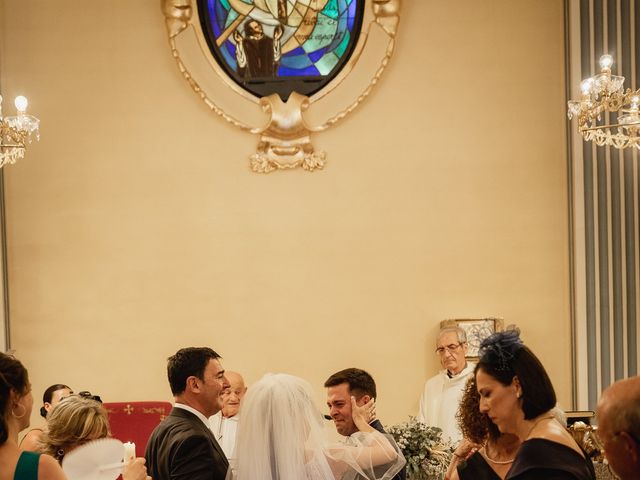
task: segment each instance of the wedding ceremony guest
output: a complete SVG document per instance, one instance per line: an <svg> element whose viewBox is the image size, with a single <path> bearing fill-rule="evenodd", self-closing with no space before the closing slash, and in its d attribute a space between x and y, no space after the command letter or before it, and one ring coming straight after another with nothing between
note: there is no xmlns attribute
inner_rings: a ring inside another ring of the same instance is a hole
<svg viewBox="0 0 640 480"><path fill-rule="evenodd" d="M621 480L640 480L640 376L635 376L617 382L608 387L602 394L597 407L597 415L598 423L597 436L604 449L604 453L611 468Z"/></svg>
<svg viewBox="0 0 640 480"><path fill-rule="evenodd" d="M369 373L357 368L348 368L332 374L323 384L327 390L327 405L329 409L329 413L334 422L337 431L341 436L350 437L360 430L353 418L352 403L351 398L354 397L356 405L360 407L377 398L377 391L375 381ZM381 433L386 434L381 422L374 415L369 423L371 427ZM404 480L406 476L406 470L403 466L392 479L395 480Z"/></svg>
<svg viewBox="0 0 640 480"><path fill-rule="evenodd" d="M465 331L461 327L452 326L442 328L439 332L436 342L435 352L443 369L426 382L420 399L417 420L431 426L442 428L444 438L448 438L455 444L461 440L462 436L456 421L456 414L466 382L473 372L475 365L466 361L468 345Z"/></svg>
<svg viewBox="0 0 640 480"><path fill-rule="evenodd" d="M375 415L375 403L373 399L359 406L353 397L350 398L352 420L357 429L348 443L328 443L325 438L322 416L313 401L313 392L308 382L295 376L284 374L267 374L250 388L244 400L236 447L236 461L232 479L237 480L332 480L360 478L378 480L392 478L404 465L405 461L397 446L390 436L382 434L368 424Z"/></svg>
<svg viewBox="0 0 640 480"><path fill-rule="evenodd" d="M463 436L463 439L456 448L446 476L447 480L499 480L505 478L514 460L516 452L520 446L520 440L516 435L507 433L502 434L485 413L480 412L480 400L474 376L471 376L466 384L456 417Z"/></svg>
<svg viewBox="0 0 640 480"><path fill-rule="evenodd" d="M52 457L33 452L20 451L18 444L18 433L28 427L33 404L33 399L27 371L20 361L9 355L0 352L0 480L66 480L60 465Z"/></svg>
<svg viewBox="0 0 640 480"><path fill-rule="evenodd" d="M43 405L40 409L40 414L46 421L49 412L60 402L61 398L74 394L71 388L63 384L54 384L47 388L43 395ZM38 443L43 433L43 428L33 428L24 436L19 445L20 449L26 451L37 451L38 447Z"/></svg>
<svg viewBox="0 0 640 480"><path fill-rule="evenodd" d="M85 392L85 396L73 395L64 398L49 415L47 426L39 442L41 451L55 458L61 465L65 456L75 449L89 442L110 437L108 414L102 403L94 399L92 395ZM122 476L124 480L149 480L144 458L138 458L124 466Z"/></svg>
<svg viewBox="0 0 640 480"><path fill-rule="evenodd" d="M475 369L475 377L480 400L480 411L488 416L503 434L516 434L522 444L505 479L531 480L536 479L561 479L594 480L595 476L593 465L566 429L556 418L553 410L556 404L556 395L548 374L536 356L522 342L517 331L512 330L493 334L482 342L479 361Z"/></svg>
<svg viewBox="0 0 640 480"><path fill-rule="evenodd" d="M235 447L237 427L240 416L240 408L242 400L247 390L242 376L236 372L226 371L225 376L229 382L230 388L223 393L222 400L222 409L217 413L209 418L210 426L215 437L228 459L233 457Z"/></svg>
<svg viewBox="0 0 640 480"><path fill-rule="evenodd" d="M222 409L222 395L229 387L224 370L220 362L220 356L209 347L191 347L181 349L168 359L167 372L171 391L175 399L174 407L169 414L154 430L148 443L145 455L149 471L154 480L225 480L229 462L209 427L208 418Z"/></svg>

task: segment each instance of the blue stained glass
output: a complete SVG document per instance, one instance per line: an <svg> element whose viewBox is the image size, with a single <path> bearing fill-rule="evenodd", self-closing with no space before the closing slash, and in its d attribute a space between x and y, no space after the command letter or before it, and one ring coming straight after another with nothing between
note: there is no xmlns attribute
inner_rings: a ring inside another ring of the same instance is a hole
<svg viewBox="0 0 640 480"><path fill-rule="evenodd" d="M285 98L287 88L295 88L306 94L312 93L331 80L342 67L354 48L359 36L366 0L320 0L324 5L321 10L308 18L314 21L311 31L296 25L316 0L286 0L290 8L294 7L297 13L291 15L292 24L286 28L285 37L288 41L290 34L296 35L301 44L291 41L287 48L296 47L289 51L283 50L276 73L256 74L256 82L245 72L239 75L236 57L236 49L233 30L237 30L241 36L247 36L241 26L245 20L245 16L234 9L232 0L197 0L199 15L204 15L202 18L207 42L216 60L233 79L248 91L260 96L270 94L272 88ZM277 15L270 11L266 5L276 4L275 0L233 0L248 6L252 12L247 19L252 18L262 23L266 36L273 36L273 24L271 18L277 22ZM280 76L285 78L298 77L309 77L309 84L297 82L289 84L276 79ZM218 46L224 34L226 39ZM268 79L274 74L273 82Z"/></svg>
<svg viewBox="0 0 640 480"><path fill-rule="evenodd" d="M283 57L281 60L281 65L291 69L303 69L313 65L314 62L311 61L307 55L299 55L291 57Z"/></svg>
<svg viewBox="0 0 640 480"><path fill-rule="evenodd" d="M348 45L350 38L350 33L348 32L347 31L342 41L338 47L336 48L334 53L340 57L342 57L348 46Z"/></svg>
<svg viewBox="0 0 640 480"><path fill-rule="evenodd" d="M321 13L331 18L336 19L338 15L339 11L337 4L337 0L329 0L323 9Z"/></svg>
<svg viewBox="0 0 640 480"><path fill-rule="evenodd" d="M216 17L212 19L212 25L215 37L217 38L222 33L220 28L224 25L224 21L227 15L227 9L226 11L220 3L216 2L215 6L214 17Z"/></svg>
<svg viewBox="0 0 640 480"><path fill-rule="evenodd" d="M338 56L331 52L324 55L317 63L316 61L316 66L322 75L328 75L334 67L335 67L339 60Z"/></svg>
<svg viewBox="0 0 640 480"><path fill-rule="evenodd" d="M226 41L224 45L227 48L221 48L220 51L223 56L225 61L233 70L237 70L237 67L235 55L235 49L230 41ZM231 48L233 51L233 53L230 53Z"/></svg>
<svg viewBox="0 0 640 480"><path fill-rule="evenodd" d="M321 74L315 66L311 66L302 70L294 69L293 70L282 66L280 66L277 72L278 76L318 76Z"/></svg>
<svg viewBox="0 0 640 480"><path fill-rule="evenodd" d="M327 49L325 47L314 52L309 53L308 56L312 62L315 62L321 58L325 53Z"/></svg>
<svg viewBox="0 0 640 480"><path fill-rule="evenodd" d="M229 10L227 19L225 23L225 30L235 21L239 14L234 10Z"/></svg>
<svg viewBox="0 0 640 480"><path fill-rule="evenodd" d="M318 14L314 28L308 39L306 39L302 46L306 52L312 52L317 50L330 44L336 33L337 25L335 20L322 14Z"/></svg>
<svg viewBox="0 0 640 480"><path fill-rule="evenodd" d="M228 41L225 41L223 45L224 47L233 57L235 59L236 52L236 48L234 44L231 41L227 40Z"/></svg>
<svg viewBox="0 0 640 480"><path fill-rule="evenodd" d="M341 16L338 20L338 25L337 30L339 31L343 31L348 30L347 20L348 22L348 20L346 16Z"/></svg>
<svg viewBox="0 0 640 480"><path fill-rule="evenodd" d="M348 30L345 29L344 19L345 11L343 11L340 18L337 26L335 35L331 43L327 48L328 51L334 50L343 42L345 37L350 37L349 33L350 29Z"/></svg>
<svg viewBox="0 0 640 480"><path fill-rule="evenodd" d="M305 55L306 53L306 52L302 47L298 47L288 53L287 54L286 56Z"/></svg>
<svg viewBox="0 0 640 480"><path fill-rule="evenodd" d="M353 29L354 24L356 15L355 9L356 5L356 1L351 1L348 8L348 27L349 31L352 31Z"/></svg>

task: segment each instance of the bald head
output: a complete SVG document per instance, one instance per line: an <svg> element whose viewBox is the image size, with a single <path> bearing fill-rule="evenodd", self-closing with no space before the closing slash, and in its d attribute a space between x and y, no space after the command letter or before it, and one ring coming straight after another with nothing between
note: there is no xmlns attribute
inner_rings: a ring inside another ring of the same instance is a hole
<svg viewBox="0 0 640 480"><path fill-rule="evenodd" d="M611 467L622 480L640 479L640 377L636 376L628 379L619 381L613 384L603 392L597 407L598 433L604 444L605 454Z"/></svg>
<svg viewBox="0 0 640 480"><path fill-rule="evenodd" d="M223 404L222 413L224 417L230 418L238 414L240 410L240 404L246 392L247 388L245 385L243 377L239 373L231 371L226 371L225 375L231 387L223 394Z"/></svg>

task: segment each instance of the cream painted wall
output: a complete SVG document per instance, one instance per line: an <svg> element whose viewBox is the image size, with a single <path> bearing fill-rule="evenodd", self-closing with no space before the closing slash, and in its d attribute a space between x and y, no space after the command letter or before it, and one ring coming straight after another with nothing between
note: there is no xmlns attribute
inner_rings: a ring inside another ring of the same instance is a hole
<svg viewBox="0 0 640 480"><path fill-rule="evenodd" d="M55 381L99 393L107 400L170 399L165 373L165 358L184 345L210 345L223 355L225 367L243 372L251 383L267 371L285 371L309 379L323 402L322 381L335 370L354 365L370 370L379 384L379 414L385 423L398 422L415 413L423 382L438 369L432 347L440 319L498 315L521 327L524 339L547 365L564 407L571 403L567 188L564 119L563 1L559 0L404 0L397 54L372 98L338 128L316 136L315 145L329 153L326 170L315 173L296 171L261 176L248 171L247 160L257 141L213 116L183 81L169 53L159 1L3 0L1 81L5 97L25 92L42 123L42 141L29 149L28 157L6 170L12 345L30 370L36 394Z"/></svg>

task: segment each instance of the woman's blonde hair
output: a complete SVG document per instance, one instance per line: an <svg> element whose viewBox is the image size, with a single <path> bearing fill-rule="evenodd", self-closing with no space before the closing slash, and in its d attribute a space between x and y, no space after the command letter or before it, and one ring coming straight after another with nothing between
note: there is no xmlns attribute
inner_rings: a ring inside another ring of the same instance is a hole
<svg viewBox="0 0 640 480"><path fill-rule="evenodd" d="M107 437L110 435L107 412L100 402L76 395L72 395L64 399L49 413L46 430L40 440L40 451L55 457L60 462L68 451L89 441Z"/></svg>

